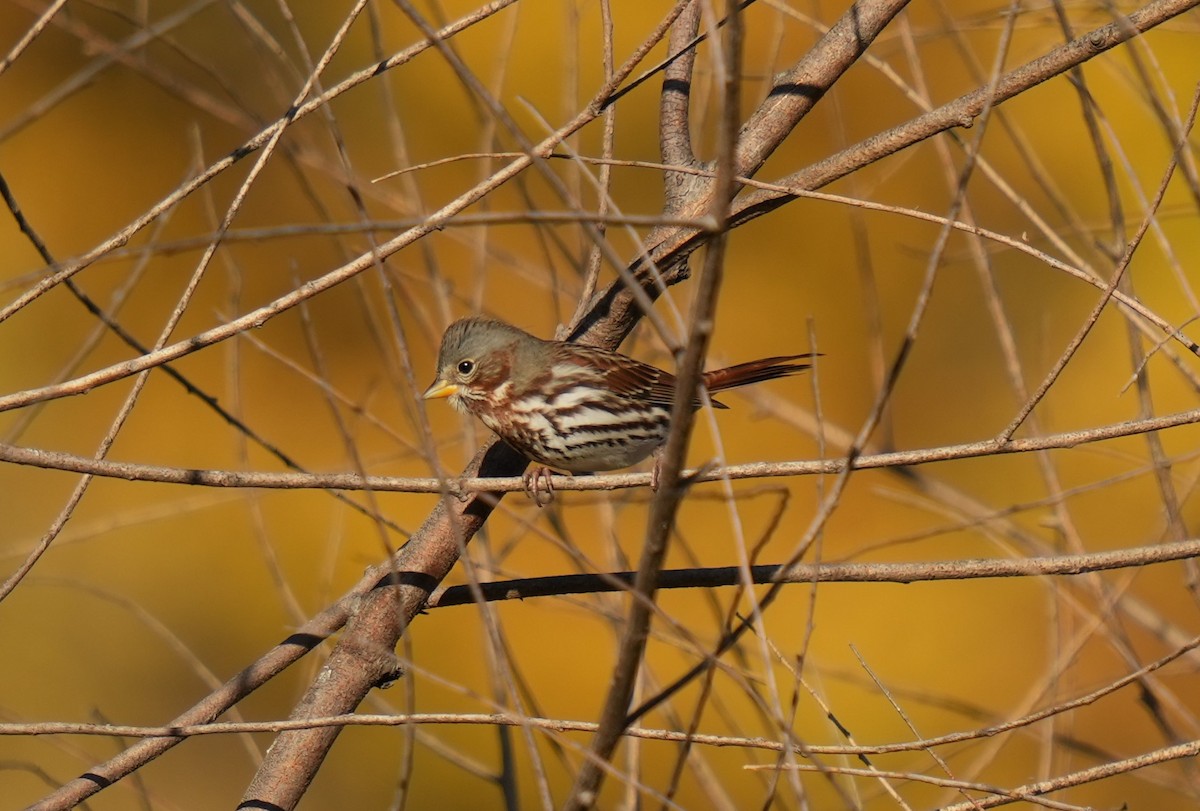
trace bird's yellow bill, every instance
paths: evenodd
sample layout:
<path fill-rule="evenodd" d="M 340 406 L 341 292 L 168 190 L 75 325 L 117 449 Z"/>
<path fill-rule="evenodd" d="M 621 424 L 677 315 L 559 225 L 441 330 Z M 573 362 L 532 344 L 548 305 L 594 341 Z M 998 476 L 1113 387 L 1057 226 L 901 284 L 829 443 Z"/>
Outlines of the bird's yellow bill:
<path fill-rule="evenodd" d="M 457 384 L 438 379 L 424 392 L 423 399 L 435 399 L 449 397 L 458 392 L 459 388 Z"/>

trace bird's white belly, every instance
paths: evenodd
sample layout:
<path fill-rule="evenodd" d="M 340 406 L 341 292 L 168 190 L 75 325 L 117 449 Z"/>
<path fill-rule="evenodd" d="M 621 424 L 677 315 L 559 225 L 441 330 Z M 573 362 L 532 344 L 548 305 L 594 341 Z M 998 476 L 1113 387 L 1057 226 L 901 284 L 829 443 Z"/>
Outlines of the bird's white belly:
<path fill-rule="evenodd" d="M 517 430 L 512 423 L 504 426 L 495 420 L 483 419 L 491 428 L 536 462 L 570 472 L 591 472 L 612 470 L 631 466 L 647 458 L 666 438 L 666 411 L 658 408 L 642 409 L 623 415 L 581 403 L 571 403 L 569 408 L 547 411 L 541 404 L 518 401 L 512 404 Z"/>
<path fill-rule="evenodd" d="M 616 470 L 634 465 L 650 456 L 662 440 L 652 440 L 625 444 L 618 447 L 597 446 L 564 453 L 553 447 L 542 448 L 538 461 L 549 466 L 578 473 Z"/>

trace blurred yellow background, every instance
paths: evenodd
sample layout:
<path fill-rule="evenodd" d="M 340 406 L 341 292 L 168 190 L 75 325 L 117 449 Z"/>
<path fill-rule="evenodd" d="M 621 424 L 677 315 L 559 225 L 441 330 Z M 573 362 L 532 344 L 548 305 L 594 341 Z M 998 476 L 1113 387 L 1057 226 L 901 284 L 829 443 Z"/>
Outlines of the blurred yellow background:
<path fill-rule="evenodd" d="M 231 490 L 96 479 L 43 559 L 0 607 L 0 720 L 164 724 L 338 597 L 387 552 L 377 523 L 320 490 Z M 1174 648 L 1107 602 L 1120 596 L 1184 639 L 1197 632 L 1191 567 L 1172 565 L 1087 578 L 790 587 L 765 617 L 773 651 L 751 638 L 726 657 L 696 727 L 699 733 L 780 737 L 763 704 L 795 713 L 791 733 L 807 744 L 847 743 L 791 672 L 802 656 L 805 679 L 860 744 L 892 742 L 986 726 L 1100 687 Z M 60 264 L 93 249 L 286 112 L 348 12 L 342 5 L 291 6 L 295 30 L 272 3 L 69 3 L 0 76 L 0 170 L 24 214 Z M 262 327 L 178 360 L 173 367 L 307 470 L 429 477 L 436 472 L 417 418 L 442 329 L 451 319 L 482 310 L 547 338 L 576 308 L 589 241 L 577 224 L 450 225 Z M 691 462 L 839 458 L 867 415 L 907 326 L 940 231 L 936 224 L 822 200 L 799 200 L 734 232 L 709 366 L 813 349 L 824 353 L 815 376 L 774 382 L 723 398 L 733 409 L 698 421 Z M 168 343 L 227 322 L 358 256 L 487 177 L 504 160 L 474 157 L 371 183 L 396 169 L 519 146 L 433 51 L 353 88 L 288 130 L 248 192 Z M 1134 437 L 1064 450 L 856 473 L 820 536 L 820 558 L 867 562 L 1002 557 L 1147 546 L 1172 537 L 1146 438 Z M 967 195 L 975 222 L 1071 263 L 1015 197 L 1104 278 L 1156 189 L 1172 152 L 1140 72 L 1172 118 L 1183 117 L 1200 75 L 1193 13 L 1085 66 L 1125 209 L 1116 228 L 1075 92 L 1062 76 L 1000 107 L 980 152 L 1007 190 L 976 169 Z M 918 449 L 993 438 L 1019 410 L 992 307 L 1004 308 L 1025 389 L 1035 388 L 1081 326 L 1100 292 L 1022 252 L 984 241 L 986 272 L 967 236 L 951 236 L 923 325 L 871 448 Z M 593 721 L 603 700 L 627 600 L 610 595 L 438 609 L 418 619 L 401 650 L 410 674 L 361 708 L 365 712 L 522 712 Z M 472 808 L 500 807 L 501 736 L 485 725 L 346 730 L 304 802 L 310 808 Z M 534 142 L 573 116 L 603 79 L 600 12 L 596 3 L 521 2 L 451 40 L 454 48 Z M 956 777 L 1014 786 L 1198 737 L 1195 664 L 1184 659 L 1157 679 L 1167 731 L 1129 688 L 1055 722 L 944 752 Z M 630 568 L 645 534 L 646 492 L 562 493 L 551 510 L 509 496 L 469 550 L 481 578 L 498 579 Z M 142 344 L 154 344 L 259 152 L 245 157 L 74 278 Z M 735 565 L 741 543 L 762 563 L 790 557 L 833 483 L 826 477 L 752 480 L 696 488 L 681 511 L 670 567 Z M 869 53 L 938 105 L 985 82 L 1006 22 L 1002 6 L 974 3 L 906 11 Z M 180 468 L 283 470 L 284 465 L 156 369 L 108 458 Z M 68 379 L 135 356 L 60 285 L 0 324 L 0 396 Z M 672 798 L 680 808 L 798 806 L 896 808 L 875 782 L 745 771 L 746 763 L 774 764 L 774 753 L 697 746 Z M 1141 415 L 1127 324 L 1111 306 L 1018 437 L 1092 428 Z M 225 735 L 192 740 L 90 801 L 92 809 L 232 807 L 257 766 L 245 744 Z M 758 175 L 768 182 L 917 115 L 919 107 L 875 64 L 852 69 Z M 1200 207 L 1180 172 L 1128 272 L 1132 289 L 1149 308 L 1176 326 L 1197 317 Z M 2 442 L 92 457 L 133 386 L 129 380 L 0 415 Z M 114 754 L 124 743 L 97 737 L 0 737 L 0 806 L 21 807 Z M 747 12 L 746 111 L 761 102 L 772 76 L 803 55 L 843 5 L 755 3 Z M 78 475 L 0 464 L 0 573 L 14 572 L 66 506 Z M 951 207 L 953 172 L 930 141 L 853 175 L 825 191 L 942 215 Z M 324 89 L 421 39 L 397 6 L 369 4 L 318 81 Z M 1055 795 L 1078 806 L 1184 808 L 1198 796 L 1189 771 L 1169 765 Z M 735 592 L 694 590 L 661 595 L 662 610 L 705 650 L 720 638 Z M 615 156 L 657 162 L 657 78 L 617 104 Z M 0 290 L 6 307 L 48 271 L 10 215 L 0 213 Z M 614 761 L 653 806 L 670 785 L 679 745 L 644 741 Z M 1160 435 L 1186 532 L 1198 521 L 1194 425 Z M 439 464 L 457 473 L 486 431 L 435 402 L 427 409 Z M 238 707 L 245 719 L 285 718 L 320 663 L 312 655 Z M 1197 408 L 1196 387 L 1160 352 L 1144 368 L 1153 415 Z M 568 208 L 530 171 L 465 213 L 514 213 Z M 663 618 L 648 653 L 648 692 L 696 663 L 696 647 Z M 532 733 L 552 796 L 561 802 L 588 736 Z M 611 195 L 623 214 L 661 213 L 661 173 L 649 168 L 615 167 Z M 1051 12 L 1022 13 L 1004 67 L 1019 66 L 1063 41 Z M 668 7 L 646 3 L 613 8 L 618 64 L 649 35 Z M 420 526 L 436 497 L 382 492 L 368 501 L 406 532 Z M 712 155 L 712 64 L 702 47 L 693 134 L 702 159 Z M 0 51 L 8 52 L 44 9 L 27 0 L 0 4 Z M 511 730 L 522 807 L 539 807 L 534 760 L 522 731 Z M 687 729 L 702 695 L 697 682 L 644 725 Z M 670 369 L 664 345 L 643 325 L 624 351 Z M 879 769 L 940 773 L 927 754 L 872 757 Z M 913 809 L 961 800 L 941 788 L 900 784 Z M 597 194 L 577 165 L 552 166 L 589 209 Z M 684 283 L 658 305 L 675 329 L 694 292 Z M 597 121 L 570 142 L 583 155 L 600 155 L 602 125 Z M 632 260 L 641 234 L 610 226 L 612 249 Z M 1109 21 L 1099 9 L 1069 9 L 1077 33 Z M 436 23 L 459 18 L 471 3 L 421 8 Z M 617 807 L 629 784 L 610 777 L 601 807 Z M 910 730 L 862 663 L 912 719 Z M 1140 657 L 1132 663 L 1117 652 L 1114 636 Z M 859 767 L 855 758 L 810 761 Z"/>

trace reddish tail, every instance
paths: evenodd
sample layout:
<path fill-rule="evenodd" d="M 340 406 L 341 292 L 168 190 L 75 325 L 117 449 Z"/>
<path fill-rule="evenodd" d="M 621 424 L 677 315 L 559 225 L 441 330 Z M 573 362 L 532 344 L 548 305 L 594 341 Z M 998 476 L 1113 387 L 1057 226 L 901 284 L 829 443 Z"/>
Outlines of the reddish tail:
<path fill-rule="evenodd" d="M 801 360 L 815 357 L 815 353 L 766 358 L 704 373 L 704 382 L 707 389 L 713 393 L 728 389 L 770 380 L 803 372 L 811 367 L 811 363 Z"/>

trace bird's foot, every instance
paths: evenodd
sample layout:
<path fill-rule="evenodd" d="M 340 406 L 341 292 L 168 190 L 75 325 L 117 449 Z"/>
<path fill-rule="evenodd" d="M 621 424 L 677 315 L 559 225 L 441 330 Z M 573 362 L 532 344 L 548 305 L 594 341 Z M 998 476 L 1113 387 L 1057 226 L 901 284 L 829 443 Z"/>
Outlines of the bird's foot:
<path fill-rule="evenodd" d="M 554 492 L 551 469 L 544 466 L 537 466 L 524 473 L 522 478 L 526 495 L 540 508 L 545 506 L 552 502 L 554 497 Z"/>

